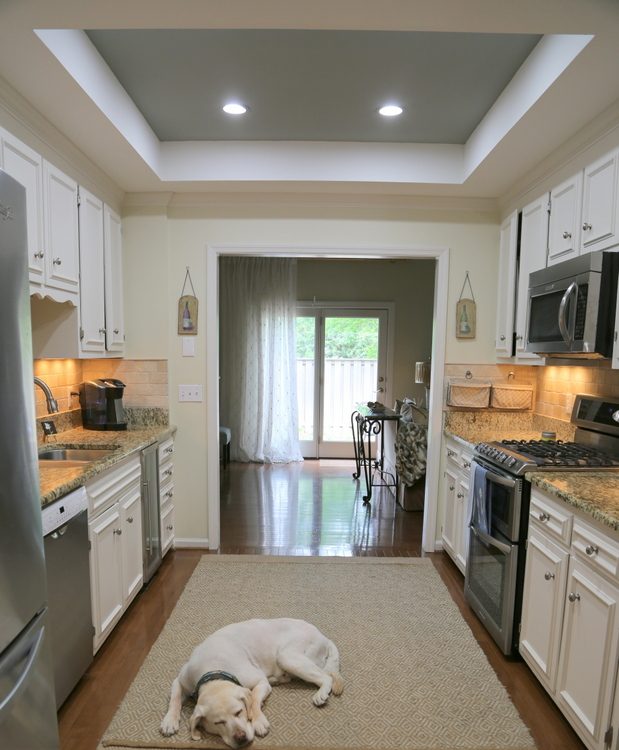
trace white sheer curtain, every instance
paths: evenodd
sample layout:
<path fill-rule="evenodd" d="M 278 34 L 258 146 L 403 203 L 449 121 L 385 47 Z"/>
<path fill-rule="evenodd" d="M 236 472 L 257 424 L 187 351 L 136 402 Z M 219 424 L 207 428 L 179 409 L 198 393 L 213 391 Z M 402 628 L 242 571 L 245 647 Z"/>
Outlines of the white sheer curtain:
<path fill-rule="evenodd" d="M 302 461 L 298 438 L 295 333 L 296 307 L 296 260 L 289 259 L 224 257 L 220 259 L 220 422 L 232 430 L 231 459 L 240 461 L 273 462 Z"/>

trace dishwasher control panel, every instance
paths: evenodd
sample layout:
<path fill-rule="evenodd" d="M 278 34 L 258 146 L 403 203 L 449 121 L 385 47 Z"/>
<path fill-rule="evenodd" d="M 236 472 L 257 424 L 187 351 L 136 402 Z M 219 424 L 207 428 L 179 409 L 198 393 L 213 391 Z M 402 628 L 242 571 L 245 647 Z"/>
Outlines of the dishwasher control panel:
<path fill-rule="evenodd" d="M 88 500 L 86 491 L 84 487 L 81 487 L 76 490 L 61 498 L 42 509 L 42 516 L 43 536 L 46 536 L 65 524 L 80 513 L 88 508 Z"/>

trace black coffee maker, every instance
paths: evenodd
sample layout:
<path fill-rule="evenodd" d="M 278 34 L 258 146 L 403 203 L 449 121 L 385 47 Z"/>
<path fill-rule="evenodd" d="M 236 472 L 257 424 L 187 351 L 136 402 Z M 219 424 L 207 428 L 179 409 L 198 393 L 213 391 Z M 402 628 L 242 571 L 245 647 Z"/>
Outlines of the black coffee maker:
<path fill-rule="evenodd" d="M 127 421 L 122 401 L 125 385 L 121 380 L 110 378 L 105 378 L 81 383 L 79 387 L 79 397 L 81 409 L 83 428 L 94 430 L 109 430 L 118 431 L 127 429 Z"/>

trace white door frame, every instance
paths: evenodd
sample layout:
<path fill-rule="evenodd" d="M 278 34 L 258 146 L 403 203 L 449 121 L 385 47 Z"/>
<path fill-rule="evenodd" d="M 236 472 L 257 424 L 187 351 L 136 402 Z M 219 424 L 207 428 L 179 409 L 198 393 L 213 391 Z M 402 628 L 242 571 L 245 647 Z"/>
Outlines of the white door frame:
<path fill-rule="evenodd" d="M 384 355 L 384 362 L 385 392 L 380 396 L 376 395 L 376 400 L 382 401 L 390 407 L 395 397 L 393 390 L 393 360 L 395 353 L 395 303 L 391 302 L 370 301 L 366 302 L 358 301 L 300 300 L 297 304 L 297 312 L 305 310 L 309 314 L 317 308 L 323 313 L 331 311 L 343 312 L 352 311 L 386 312 L 387 316 Z M 320 403 L 315 403 L 314 416 L 317 431 L 316 442 L 319 445 L 322 428 L 322 416 L 320 412 Z M 315 379 L 315 394 L 316 392 L 316 382 L 321 376 L 320 368 L 316 368 Z M 319 348 L 324 346 L 323 335 L 316 338 Z M 315 352 L 315 362 L 319 359 Z"/>
<path fill-rule="evenodd" d="M 206 315 L 205 372 L 206 394 L 208 541 L 209 549 L 218 550 L 220 543 L 219 402 L 219 332 L 218 261 L 220 255 L 309 258 L 388 259 L 436 259 L 433 312 L 432 361 L 428 429 L 428 443 L 422 545 L 424 552 L 433 552 L 440 543 L 440 529 L 437 533 L 438 494 L 440 471 L 440 451 L 442 439 L 442 406 L 446 340 L 449 260 L 449 249 L 444 247 L 367 247 L 271 245 L 206 245 L 206 258 L 205 311 Z"/>

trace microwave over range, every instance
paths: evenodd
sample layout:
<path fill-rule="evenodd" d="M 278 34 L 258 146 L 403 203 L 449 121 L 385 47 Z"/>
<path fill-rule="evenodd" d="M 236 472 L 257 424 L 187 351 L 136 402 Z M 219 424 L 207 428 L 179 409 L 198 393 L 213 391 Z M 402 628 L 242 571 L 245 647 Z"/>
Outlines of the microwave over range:
<path fill-rule="evenodd" d="M 558 357 L 588 359 L 607 358 L 612 355 L 613 337 L 619 268 L 619 253 L 601 251 L 586 254 L 529 274 L 526 351 L 533 352 L 545 357 Z"/>

